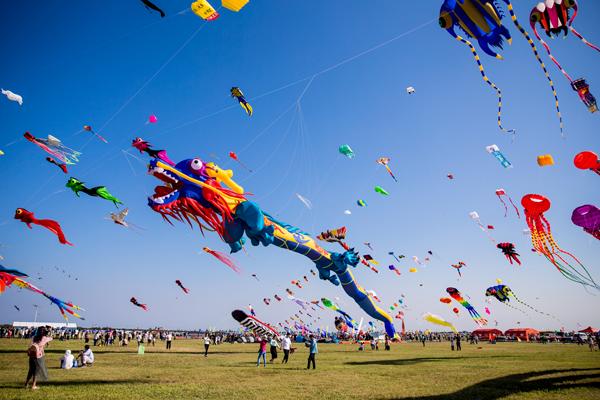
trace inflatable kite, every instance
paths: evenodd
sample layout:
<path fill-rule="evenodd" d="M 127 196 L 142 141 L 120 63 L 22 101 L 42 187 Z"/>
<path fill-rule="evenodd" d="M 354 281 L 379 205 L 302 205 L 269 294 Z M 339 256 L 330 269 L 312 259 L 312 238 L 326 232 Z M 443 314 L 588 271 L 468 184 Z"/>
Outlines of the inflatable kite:
<path fill-rule="evenodd" d="M 374 189 L 375 192 L 385 196 L 388 196 L 389 194 L 387 191 L 380 186 L 375 186 Z"/>
<path fill-rule="evenodd" d="M 514 260 L 518 265 L 522 265 L 519 259 L 519 255 L 516 251 L 515 249 L 515 245 L 512 243 L 506 242 L 501 243 L 497 244 L 497 248 L 500 249 L 512 266 Z"/>
<path fill-rule="evenodd" d="M 73 310 L 77 310 L 86 311 L 81 308 L 73 304 L 74 303 L 64 301 L 50 295 L 33 285 L 21 279 L 23 277 L 27 277 L 27 275 L 15 269 L 8 269 L 0 265 L 0 294 L 3 293 L 8 286 L 14 285 L 22 289 L 26 289 L 42 295 L 47 298 L 50 302 L 58 307 L 61 314 L 66 320 L 68 319 L 65 312 L 77 318 L 84 320 L 85 319 Z"/>
<path fill-rule="evenodd" d="M 598 111 L 596 100 L 589 90 L 589 86 L 583 78 L 574 80 L 570 76 L 553 55 L 549 46 L 540 36 L 537 30 L 538 25 L 543 28 L 547 36 L 552 39 L 559 36 L 562 31 L 564 39 L 570 31 L 585 44 L 596 51 L 600 52 L 600 48 L 589 42 L 577 31 L 572 26 L 578 12 L 578 4 L 576 0 L 564 0 L 558 1 L 554 1 L 547 1 L 538 3 L 532 10 L 530 14 L 530 25 L 533 30 L 536 37 L 541 43 L 546 50 L 549 57 L 572 86 L 573 90 L 577 92 L 581 100 L 586 106 L 591 113 Z"/>
<path fill-rule="evenodd" d="M 32 229 L 31 224 L 39 225 L 49 230 L 57 236 L 60 243 L 62 244 L 73 245 L 66 238 L 59 223 L 53 220 L 45 219 L 36 219 L 33 212 L 31 212 L 23 208 L 17 208 L 15 212 L 14 218 L 26 224 L 28 228 Z"/>
<path fill-rule="evenodd" d="M 191 8 L 194 13 L 203 19 L 208 21 L 212 21 L 217 19 L 220 15 L 212 6 L 207 0 L 197 0 L 191 4 Z"/>
<path fill-rule="evenodd" d="M 537 157 L 537 162 L 540 167 L 542 167 L 554 165 L 554 160 L 552 155 L 550 154 L 544 154 L 546 155 L 541 155 Z"/>
<path fill-rule="evenodd" d="M 485 295 L 488 296 L 492 296 L 505 305 L 524 313 L 524 311 L 510 305 L 509 303 L 511 297 L 515 299 L 518 303 L 526 307 L 539 314 L 547 316 L 552 318 L 557 319 L 556 317 L 552 315 L 539 310 L 520 300 L 508 286 L 501 284 L 487 288 Z"/>
<path fill-rule="evenodd" d="M 144 152 L 150 156 L 150 157 L 159 159 L 168 164 L 174 167 L 175 163 L 170 160 L 165 150 L 155 150 L 151 148 L 151 144 L 139 137 L 132 140 L 132 146 L 137 149 L 140 153 Z"/>
<path fill-rule="evenodd" d="M 48 135 L 47 139 L 37 138 L 32 135 L 28 132 L 23 135 L 27 140 L 35 144 L 49 154 L 57 158 L 61 161 L 68 165 L 73 165 L 79 161 L 78 157 L 82 154 L 65 146 L 64 146 L 60 140 L 52 135 Z"/>
<path fill-rule="evenodd" d="M 60 163 L 51 157 L 46 157 L 46 161 L 57 166 L 58 167 L 66 174 L 68 173 L 67 166 L 65 163 Z"/>
<path fill-rule="evenodd" d="M 455 27 L 459 27 L 468 37 L 477 40 L 479 47 L 489 56 L 499 59 L 504 58 L 492 48 L 502 49 L 505 38 L 511 45 L 512 39 L 510 32 L 502 23 L 503 15 L 496 0 L 444 0 L 440 10 L 439 25 L 457 40 L 468 46 L 478 67 L 484 81 L 496 92 L 498 100 L 498 111 L 497 124 L 502 131 L 509 133 L 515 133 L 513 129 L 505 129 L 502 123 L 502 93 L 499 87 L 486 75 L 483 65 L 475 48 L 471 42 L 456 33 Z M 504 0 L 513 23 L 525 38 L 530 46 L 548 81 L 555 99 L 556 108 L 560 124 L 561 134 L 563 131 L 563 125 L 557 93 L 552 80 L 543 62 L 533 41 L 527 32 L 521 25 L 518 20 L 510 0 Z"/>
<path fill-rule="evenodd" d="M 549 199 L 539 194 L 527 194 L 522 198 L 521 203 L 524 208 L 527 224 L 530 230 L 533 248 L 538 252 L 542 254 L 568 279 L 580 284 L 593 287 L 600 290 L 600 287 L 595 282 L 583 264 L 572 254 L 561 249 L 555 241 L 552 234 L 549 222 L 543 214 L 550 209 L 551 203 Z M 581 268 L 580 272 L 577 266 Z M 567 260 L 569 257 L 572 261 Z"/>
<path fill-rule="evenodd" d="M 1 89 L 1 93 L 6 96 L 7 99 L 11 101 L 16 102 L 21 106 L 22 106 L 23 102 L 23 97 L 9 90 L 7 90 Z"/>
<path fill-rule="evenodd" d="M 139 303 L 137 299 L 134 297 L 133 296 L 130 300 L 131 303 L 136 306 L 143 309 L 145 311 L 149 310 L 148 309 L 146 304 Z"/>
<path fill-rule="evenodd" d="M 69 188 L 79 197 L 79 192 L 82 192 L 90 196 L 95 197 L 99 197 L 112 202 L 116 207 L 119 204 L 123 204 L 119 199 L 110 194 L 105 186 L 99 186 L 91 188 L 87 188 L 84 184 L 84 182 L 82 182 L 73 177 L 71 177 L 68 181 L 65 186 Z"/>
<path fill-rule="evenodd" d="M 195 222 L 203 230 L 202 220 L 228 244 L 233 253 L 240 251 L 245 243 L 244 234 L 254 246 L 261 244 L 265 246 L 273 245 L 304 255 L 316 264 L 321 279 L 330 281 L 334 285 L 342 284 L 343 288 L 367 314 L 385 323 L 388 334 L 393 338 L 395 331 L 392 318 L 384 311 L 375 305 L 364 290 L 356 282 L 348 267 L 355 267 L 361 259 L 353 249 L 340 254 L 326 251 L 316 244 L 312 238 L 297 228 L 276 219 L 260 209 L 258 205 L 246 199 L 243 188 L 236 184 L 232 178 L 233 172 L 222 170 L 213 163 L 204 164 L 200 159 L 183 160 L 173 167 L 157 159 L 152 159 L 149 166 L 149 173 L 169 186 L 157 186 L 154 195 L 149 197 L 149 207 L 168 221 L 170 217 L 178 221 Z M 225 184 L 229 189 L 220 185 Z"/>
<path fill-rule="evenodd" d="M 593 236 L 600 241 L 600 210 L 596 206 L 592 205 L 583 205 L 578 207 L 573 211 L 571 219 L 574 224 L 578 226 L 583 228 L 583 230 Z"/>
<path fill-rule="evenodd" d="M 230 89 L 231 97 L 232 97 L 238 100 L 238 101 L 240 105 L 246 112 L 248 116 L 252 116 L 253 112 L 253 109 L 251 105 L 246 100 L 244 95 L 239 87 L 233 87 Z"/>
<path fill-rule="evenodd" d="M 579 169 L 585 170 L 588 169 L 594 172 L 600 176 L 600 159 L 594 152 L 590 151 L 584 151 L 577 154 L 574 159 L 574 165 Z"/>
<path fill-rule="evenodd" d="M 145 7 L 149 10 L 153 10 L 159 13 L 162 19 L 163 18 L 164 18 L 166 14 L 165 15 L 164 11 L 154 4 L 148 0 L 141 0 Z"/>
<path fill-rule="evenodd" d="M 344 145 L 339 146 L 338 150 L 340 154 L 344 155 L 345 156 L 350 159 L 354 158 L 355 156 L 355 154 L 349 145 L 344 144 Z"/>
<path fill-rule="evenodd" d="M 515 211 L 518 217 L 520 218 L 520 213 L 518 208 L 514 203 L 511 197 L 507 195 L 506 191 L 502 188 L 498 188 L 495 192 L 497 196 L 503 205 L 505 209 L 505 218 L 507 217 L 508 209 L 506 202 L 502 199 L 504 195 L 509 200 Z"/>
<path fill-rule="evenodd" d="M 235 310 L 231 313 L 233 318 L 245 328 L 253 332 L 257 335 L 261 337 L 278 337 L 280 336 L 279 332 L 270 325 L 257 319 L 254 316 L 248 315 L 242 310 Z"/>
<path fill-rule="evenodd" d="M 452 287 L 445 289 L 449 295 L 455 300 L 461 304 L 467 310 L 474 321 L 480 326 L 488 325 L 487 324 L 488 321 L 479 314 L 470 303 L 465 300 L 457 289 Z M 457 309 L 452 310 L 458 314 Z"/>
<path fill-rule="evenodd" d="M 223 7 L 235 12 L 239 12 L 249 1 L 250 0 L 222 0 L 221 3 Z"/>
<path fill-rule="evenodd" d="M 189 293 L 189 289 L 187 289 L 187 288 L 183 286 L 182 282 L 180 280 L 176 280 L 175 282 L 182 290 L 185 294 L 187 294 Z"/>
<path fill-rule="evenodd" d="M 90 132 L 100 140 L 104 142 L 104 143 L 108 143 L 108 141 L 103 137 L 94 131 L 92 127 L 88 125 L 84 125 L 83 128 L 86 131 Z"/>
<path fill-rule="evenodd" d="M 381 157 L 376 160 L 377 163 L 385 167 L 388 173 L 394 180 L 394 181 L 398 182 L 396 178 L 388 165 L 391 159 L 388 157 Z"/>
<path fill-rule="evenodd" d="M 491 145 L 486 147 L 486 151 L 494 156 L 501 164 L 504 168 L 512 168 L 512 165 L 500 151 L 500 150 L 497 145 L 493 144 Z"/>
<path fill-rule="evenodd" d="M 447 327 L 451 329 L 454 333 L 458 333 L 457 329 L 455 328 L 453 324 L 445 320 L 441 317 L 431 313 L 427 313 L 423 315 L 423 319 L 428 322 L 438 325 Z"/>

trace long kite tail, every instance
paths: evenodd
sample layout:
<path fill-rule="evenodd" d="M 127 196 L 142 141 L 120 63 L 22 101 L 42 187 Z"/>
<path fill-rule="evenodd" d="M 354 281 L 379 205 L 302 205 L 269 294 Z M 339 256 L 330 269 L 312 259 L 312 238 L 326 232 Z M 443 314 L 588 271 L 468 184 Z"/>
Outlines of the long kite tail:
<path fill-rule="evenodd" d="M 475 48 L 470 41 L 465 39 L 459 35 L 455 35 L 456 39 L 461 42 L 468 46 L 471 51 L 476 62 L 483 79 L 486 83 L 496 91 L 498 99 L 498 118 L 497 120 L 499 128 L 504 132 L 509 133 L 513 133 L 517 132 L 513 129 L 505 129 L 502 124 L 502 93 L 499 87 L 493 82 L 489 78 L 486 74 L 483 65 L 480 60 L 480 58 Z"/>
<path fill-rule="evenodd" d="M 507 5 L 507 8 L 514 24 L 526 39 L 530 46 L 548 81 L 554 97 L 556 109 L 560 125 L 561 136 L 564 136 L 564 125 L 559 105 L 558 95 L 546 66 L 540 56 L 536 46 L 531 37 L 519 22 L 513 8 L 512 3 L 508 0 L 504 0 Z M 571 82 L 572 81 L 568 74 L 562 68 L 556 59 L 551 55 L 550 49 L 544 41 L 536 34 L 541 43 L 543 44 L 552 60 Z"/>
<path fill-rule="evenodd" d="M 511 294 L 517 302 L 539 314 L 541 314 L 552 318 L 556 320 L 562 324 L 562 321 L 561 321 L 555 316 L 551 314 L 538 310 L 537 309 L 522 301 L 513 293 L 515 292 L 511 292 Z"/>
<path fill-rule="evenodd" d="M 73 246 L 73 244 L 67 240 L 65 236 L 59 223 L 53 220 L 44 219 L 40 220 L 37 220 L 35 223 L 49 230 L 54 233 L 57 237 L 60 243 L 68 245 Z"/>
<path fill-rule="evenodd" d="M 571 26 L 569 28 L 571 32 L 583 42 L 583 43 L 597 51 L 600 52 L 600 48 L 588 41 L 578 32 Z"/>

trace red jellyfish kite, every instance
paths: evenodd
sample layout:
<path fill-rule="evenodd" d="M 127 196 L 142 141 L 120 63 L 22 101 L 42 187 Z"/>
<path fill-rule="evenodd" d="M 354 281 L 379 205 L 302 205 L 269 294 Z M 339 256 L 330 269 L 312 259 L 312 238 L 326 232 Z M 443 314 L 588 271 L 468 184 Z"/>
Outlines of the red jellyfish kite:
<path fill-rule="evenodd" d="M 579 169 L 585 170 L 588 169 L 594 172 L 600 176 L 600 158 L 594 152 L 590 151 L 584 151 L 577 154 L 574 159 L 574 165 Z"/>
<path fill-rule="evenodd" d="M 544 213 L 550 209 L 551 203 L 549 199 L 539 194 L 527 194 L 522 198 L 521 203 L 524 209 L 527 223 L 530 231 L 533 247 L 538 253 L 542 254 L 568 279 L 580 284 L 593 287 L 600 290 L 600 286 L 595 282 L 583 264 L 572 254 L 561 249 L 553 238 L 549 221 L 545 218 Z"/>

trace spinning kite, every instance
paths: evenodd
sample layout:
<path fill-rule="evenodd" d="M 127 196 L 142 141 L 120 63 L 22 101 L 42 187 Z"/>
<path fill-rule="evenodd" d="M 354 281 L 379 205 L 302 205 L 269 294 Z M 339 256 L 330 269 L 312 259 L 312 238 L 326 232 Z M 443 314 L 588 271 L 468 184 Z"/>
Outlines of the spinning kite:
<path fill-rule="evenodd" d="M 53 220 L 45 219 L 36 219 L 33 212 L 31 212 L 23 208 L 17 208 L 15 212 L 14 218 L 26 224 L 28 228 L 32 229 L 31 224 L 39 225 L 49 230 L 57 236 L 60 243 L 62 244 L 73 245 L 66 238 L 59 223 Z"/>
<path fill-rule="evenodd" d="M 89 132 L 105 143 L 108 143 L 108 141 L 103 137 L 94 131 L 92 127 L 88 125 L 84 125 L 83 128 L 84 130 Z"/>
<path fill-rule="evenodd" d="M 213 250 L 207 247 L 203 247 L 203 251 L 213 256 L 233 270 L 235 272 L 239 274 L 241 273 L 241 270 L 239 266 L 229 257 L 223 253 L 218 251 Z"/>
<path fill-rule="evenodd" d="M 176 280 L 175 282 L 182 290 L 185 294 L 187 294 L 189 293 L 189 289 L 187 289 L 187 288 L 183 286 L 182 282 L 180 280 Z"/>
<path fill-rule="evenodd" d="M 238 101 L 240 105 L 246 112 L 248 116 L 252 116 L 253 112 L 253 108 L 252 107 L 246 100 L 244 95 L 239 87 L 233 87 L 230 89 L 231 97 L 232 97 L 238 100 Z"/>
<path fill-rule="evenodd" d="M 449 286 L 446 290 L 449 295 L 455 300 L 461 304 L 467 310 L 474 321 L 480 326 L 488 325 L 487 324 L 488 321 L 484 318 L 474 309 L 472 305 L 463 298 L 461 294 L 457 289 Z M 458 313 L 458 309 L 453 309 L 454 313 Z"/>
<path fill-rule="evenodd" d="M 538 3 L 532 10 L 530 14 L 530 24 L 536 37 L 547 51 L 548 55 L 571 85 L 573 90 L 577 92 L 581 100 L 586 106 L 591 113 L 598 111 L 596 100 L 589 90 L 589 86 L 583 78 L 573 80 L 553 55 L 549 46 L 540 36 L 537 30 L 538 25 L 544 29 L 547 36 L 551 38 L 558 37 L 562 31 L 564 39 L 568 36 L 569 30 L 585 44 L 596 51 L 600 52 L 600 48 L 589 42 L 571 26 L 572 25 L 578 13 L 578 4 L 576 0 L 569 0 L 554 1 L 547 1 Z"/>
<path fill-rule="evenodd" d="M 579 207 L 578 207 L 573 211 L 571 219 L 574 224 L 583 228 L 583 230 L 593 236 L 600 241 L 600 210 L 596 206 L 592 205 L 584 205 Z"/>
<path fill-rule="evenodd" d="M 498 59 L 504 58 L 492 48 L 502 49 L 505 38 L 510 45 L 513 40 L 508 29 L 502 25 L 502 14 L 495 0 L 444 0 L 440 10 L 439 25 L 457 40 L 469 47 L 483 79 L 496 92 L 498 99 L 498 111 L 497 124 L 502 131 L 509 133 L 515 133 L 513 129 L 505 129 L 502 123 L 502 93 L 499 87 L 489 79 L 485 72 L 483 65 L 475 48 L 471 42 L 456 33 L 455 27 L 459 27 L 466 34 L 467 38 L 472 38 L 478 41 L 479 47 L 487 54 Z M 520 24 L 515 14 L 510 0 L 502 0 L 506 5 L 512 21 L 527 41 L 530 46 L 548 81 L 555 99 L 556 108 L 560 124 L 561 134 L 563 131 L 563 124 L 557 94 L 552 80 L 543 62 L 533 41 L 527 32 Z"/>
<path fill-rule="evenodd" d="M 584 170 L 588 169 L 594 172 L 600 176 L 600 159 L 594 152 L 590 151 L 584 151 L 577 154 L 574 159 L 574 164 L 578 169 L 582 169 Z"/>
<path fill-rule="evenodd" d="M 376 160 L 377 163 L 385 167 L 390 176 L 394 179 L 394 181 L 398 182 L 396 178 L 392 172 L 388 164 L 390 164 L 389 163 L 391 159 L 388 157 L 381 157 Z"/>
<path fill-rule="evenodd" d="M 148 309 L 146 304 L 139 303 L 137 299 L 134 297 L 133 296 L 130 300 L 131 303 L 136 306 L 143 309 L 145 311 L 149 310 Z"/>
<path fill-rule="evenodd" d="M 524 208 L 527 224 L 531 232 L 531 237 L 533 248 L 538 252 L 542 254 L 568 279 L 580 284 L 593 287 L 600 290 L 600 287 L 595 282 L 583 264 L 572 254 L 561 249 L 555 241 L 552 234 L 549 222 L 543 214 L 550 209 L 551 204 L 549 199 L 539 194 L 527 194 L 522 198 L 521 203 Z M 581 272 L 577 266 L 583 270 Z M 572 261 L 567 260 L 569 257 Z"/>
<path fill-rule="evenodd" d="M 28 132 L 23 135 L 27 140 L 33 143 L 51 155 L 68 165 L 73 165 L 80 160 L 77 160 L 81 153 L 64 146 L 60 140 L 52 135 L 48 135 L 47 139 L 37 138 L 32 135 Z"/>
<path fill-rule="evenodd" d="M 152 10 L 156 11 L 160 14 L 161 18 L 164 18 L 166 14 L 165 15 L 164 11 L 154 4 L 148 0 L 141 0 L 144 5 L 148 10 Z"/>
<path fill-rule="evenodd" d="M 500 249 L 512 266 L 514 260 L 518 265 L 522 265 L 519 259 L 519 255 L 516 251 L 515 249 L 515 245 L 512 243 L 506 242 L 501 243 L 497 244 L 497 248 Z"/>
<path fill-rule="evenodd" d="M 507 197 L 514 209 L 518 217 L 520 218 L 520 213 L 518 208 L 514 203 L 511 197 L 507 195 L 506 191 L 502 188 L 498 188 L 495 192 L 497 196 L 503 205 L 505 209 L 505 217 L 507 216 L 508 210 L 507 204 L 505 202 L 502 197 L 505 196 Z"/>
<path fill-rule="evenodd" d="M 139 150 L 140 153 L 144 152 L 151 157 L 159 159 L 168 164 L 174 167 L 175 163 L 170 160 L 165 150 L 155 150 L 151 148 L 151 144 L 139 137 L 136 137 L 132 142 L 132 146 Z"/>
<path fill-rule="evenodd" d="M 213 163 L 205 164 L 199 159 L 183 160 L 173 167 L 159 160 L 150 160 L 149 173 L 169 186 L 159 186 L 149 200 L 149 206 L 168 221 L 170 217 L 180 221 L 195 222 L 202 228 L 201 220 L 219 235 L 221 239 L 227 243 L 234 254 L 242 249 L 247 237 L 254 246 L 261 244 L 265 246 L 273 245 L 304 255 L 314 262 L 319 272 L 319 277 L 343 288 L 367 314 L 385 323 L 388 334 L 393 337 L 395 332 L 392 318 L 384 311 L 375 305 L 364 290 L 356 282 L 348 267 L 357 265 L 360 259 L 357 253 L 351 250 L 340 253 L 329 252 L 318 246 L 312 238 L 297 228 L 278 220 L 261 210 L 257 204 L 247 200 L 243 189 L 232 180 L 232 171 L 224 171 Z M 224 188 L 221 184 L 226 184 L 230 189 Z M 173 187 L 174 181 L 179 183 Z"/>
<path fill-rule="evenodd" d="M 23 102 L 23 97 L 9 90 L 7 90 L 1 89 L 1 93 L 6 96 L 8 100 L 16 102 L 21 106 L 22 106 Z"/>
<path fill-rule="evenodd" d="M 46 161 L 57 166 L 58 167 L 66 174 L 68 173 L 67 166 L 65 163 L 60 163 L 50 157 L 46 157 Z"/>
<path fill-rule="evenodd" d="M 79 197 L 79 192 L 82 192 L 90 196 L 95 197 L 100 197 L 104 199 L 112 202 L 116 207 L 119 204 L 123 204 L 119 199 L 110 194 L 105 186 L 99 186 L 91 188 L 87 188 L 84 184 L 84 182 L 82 182 L 73 177 L 71 177 L 65 186 L 69 188 Z"/>

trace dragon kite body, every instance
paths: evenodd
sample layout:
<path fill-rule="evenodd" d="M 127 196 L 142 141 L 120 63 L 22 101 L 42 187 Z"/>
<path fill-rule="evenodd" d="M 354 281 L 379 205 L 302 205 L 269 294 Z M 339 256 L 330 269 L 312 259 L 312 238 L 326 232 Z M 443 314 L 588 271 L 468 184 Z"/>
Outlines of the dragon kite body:
<path fill-rule="evenodd" d="M 169 222 L 171 218 L 189 223 L 195 222 L 201 229 L 206 228 L 215 231 L 230 247 L 232 254 L 242 249 L 247 237 L 254 246 L 261 244 L 265 246 L 274 245 L 306 256 L 316 265 L 321 279 L 330 281 L 334 285 L 342 284 L 343 289 L 370 316 L 385 323 L 387 334 L 393 337 L 395 333 L 392 318 L 384 311 L 375 305 L 365 290 L 357 284 L 349 266 L 355 267 L 360 261 L 358 254 L 351 249 L 341 253 L 328 252 L 322 248 L 307 234 L 295 227 L 277 220 L 263 210 L 255 203 L 247 200 L 243 189 L 232 180 L 233 172 L 229 170 L 223 170 L 213 163 L 204 164 L 201 159 L 186 159 L 172 166 L 158 159 L 151 160 L 148 172 L 166 184 L 156 188 L 148 203 L 151 208 Z M 228 188 L 222 187 L 224 183 Z"/>

